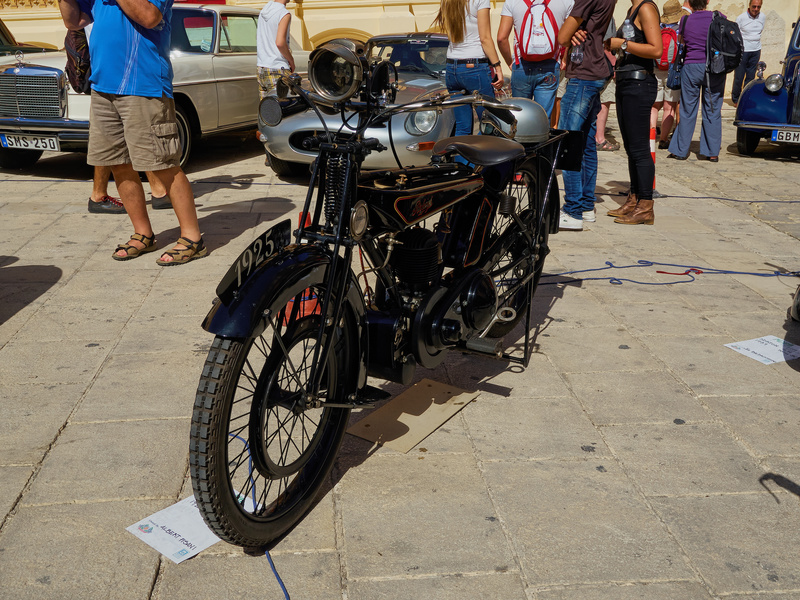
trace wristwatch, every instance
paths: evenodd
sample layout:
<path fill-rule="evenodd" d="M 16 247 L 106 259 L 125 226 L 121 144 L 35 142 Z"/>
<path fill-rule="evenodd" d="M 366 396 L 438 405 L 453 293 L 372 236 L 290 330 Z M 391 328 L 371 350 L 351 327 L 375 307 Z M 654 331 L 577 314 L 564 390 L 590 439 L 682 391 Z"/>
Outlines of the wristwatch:
<path fill-rule="evenodd" d="M 623 41 L 620 47 L 622 51 L 627 52 L 628 42 L 627 38 L 626 40 Z"/>
<path fill-rule="evenodd" d="M 496 68 L 500 66 L 501 64 L 501 62 L 499 61 L 495 63 L 490 63 L 490 65 L 492 68 Z"/>

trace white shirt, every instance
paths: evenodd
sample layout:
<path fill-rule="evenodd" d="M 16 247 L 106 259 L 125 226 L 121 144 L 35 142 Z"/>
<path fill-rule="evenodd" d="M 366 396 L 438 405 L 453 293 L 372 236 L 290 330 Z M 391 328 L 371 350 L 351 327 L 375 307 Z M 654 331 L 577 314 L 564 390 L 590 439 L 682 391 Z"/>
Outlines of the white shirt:
<path fill-rule="evenodd" d="M 516 32 L 521 31 L 524 17 L 528 10 L 528 6 L 524 0 L 505 0 L 500 16 L 509 16 L 513 18 L 515 34 L 515 63 L 517 60 L 518 54 L 517 49 Z M 572 10 L 574 5 L 574 0 L 550 0 L 548 7 L 553 14 L 558 28 L 561 27 Z"/>
<path fill-rule="evenodd" d="M 482 9 L 490 9 L 490 0 L 469 0 L 466 11 L 465 35 L 463 41 L 457 44 L 450 42 L 447 53 L 447 58 L 457 59 L 474 58 L 482 58 L 486 57 L 480 39 L 477 20 L 478 11 Z"/>
<path fill-rule="evenodd" d="M 757 17 L 753 18 L 747 10 L 736 19 L 742 35 L 744 48 L 744 52 L 753 52 L 761 50 L 761 36 L 765 23 L 765 17 L 763 13 L 759 13 Z"/>
<path fill-rule="evenodd" d="M 276 43 L 278 27 L 282 19 L 288 14 L 291 19 L 291 14 L 283 4 L 276 2 L 270 2 L 260 11 L 257 28 L 257 66 L 271 69 L 290 68 L 289 62 L 279 51 Z M 289 27 L 287 27 L 287 47 L 289 43 Z"/>

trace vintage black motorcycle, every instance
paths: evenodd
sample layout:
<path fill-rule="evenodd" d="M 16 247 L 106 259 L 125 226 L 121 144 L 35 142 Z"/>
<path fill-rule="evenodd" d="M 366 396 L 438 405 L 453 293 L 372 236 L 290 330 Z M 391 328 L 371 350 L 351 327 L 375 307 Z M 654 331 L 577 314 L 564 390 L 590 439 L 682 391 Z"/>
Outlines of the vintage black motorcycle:
<path fill-rule="evenodd" d="M 202 326 L 216 336 L 201 375 L 191 426 L 190 467 L 195 499 L 209 527 L 224 540 L 244 547 L 263 547 L 280 537 L 306 514 L 330 471 L 344 435 L 351 409 L 371 403 L 375 389 L 367 385 L 367 375 L 409 385 L 417 366 L 433 368 L 442 362 L 450 349 L 527 365 L 530 355 L 530 306 L 548 251 L 548 235 L 556 232 L 559 201 L 555 170 L 565 152 L 568 133 L 549 129 L 548 121 L 534 138 L 516 142 L 515 105 L 479 96 L 434 96 L 406 105 L 393 105 L 396 76 L 392 63 L 372 61 L 361 44 L 338 40 L 313 52 L 308 73 L 314 92 L 303 90 L 297 77 L 283 77 L 298 98 L 283 103 L 270 98 L 261 105 L 261 118 L 269 125 L 300 103 L 321 115 L 320 133 L 305 140 L 306 148 L 318 150 L 297 231 L 288 219 L 264 232 L 241 254 L 217 288 L 218 298 Z M 430 165 L 368 172 L 359 169 L 366 154 L 386 149 L 368 134 L 400 113 L 468 104 L 484 107 L 482 135 L 447 138 L 436 143 Z M 501 339 L 525 317 L 523 350 L 514 355 L 504 352 Z M 341 112 L 348 126 L 334 132 L 327 131 L 320 112 Z"/>

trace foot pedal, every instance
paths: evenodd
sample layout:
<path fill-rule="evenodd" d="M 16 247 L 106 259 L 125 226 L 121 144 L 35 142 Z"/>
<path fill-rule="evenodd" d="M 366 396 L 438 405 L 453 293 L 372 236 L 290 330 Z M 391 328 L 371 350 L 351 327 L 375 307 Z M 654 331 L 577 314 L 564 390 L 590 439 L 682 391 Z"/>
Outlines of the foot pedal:
<path fill-rule="evenodd" d="M 493 338 L 472 338 L 466 342 L 466 347 L 472 351 L 495 356 L 498 358 L 502 357 L 503 351 L 502 340 Z"/>

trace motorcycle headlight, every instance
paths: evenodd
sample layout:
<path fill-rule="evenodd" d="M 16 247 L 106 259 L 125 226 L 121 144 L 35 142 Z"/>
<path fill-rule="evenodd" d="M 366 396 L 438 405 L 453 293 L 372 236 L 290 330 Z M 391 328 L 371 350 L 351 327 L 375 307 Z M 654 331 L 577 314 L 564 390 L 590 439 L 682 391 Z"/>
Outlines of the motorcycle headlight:
<path fill-rule="evenodd" d="M 775 74 L 768 76 L 765 82 L 765 86 L 768 91 L 772 93 L 778 92 L 783 86 L 784 82 L 783 77 L 779 74 Z"/>
<path fill-rule="evenodd" d="M 433 130 L 438 120 L 438 113 L 434 110 L 428 110 L 426 111 L 412 112 L 406 120 L 405 127 L 407 132 L 412 135 L 425 135 Z"/>
<path fill-rule="evenodd" d="M 310 56 L 308 76 L 313 89 L 323 101 L 332 104 L 340 103 L 349 99 L 359 90 L 363 77 L 363 67 L 357 52 L 352 48 L 336 42 L 332 42 L 315 49 Z"/>

